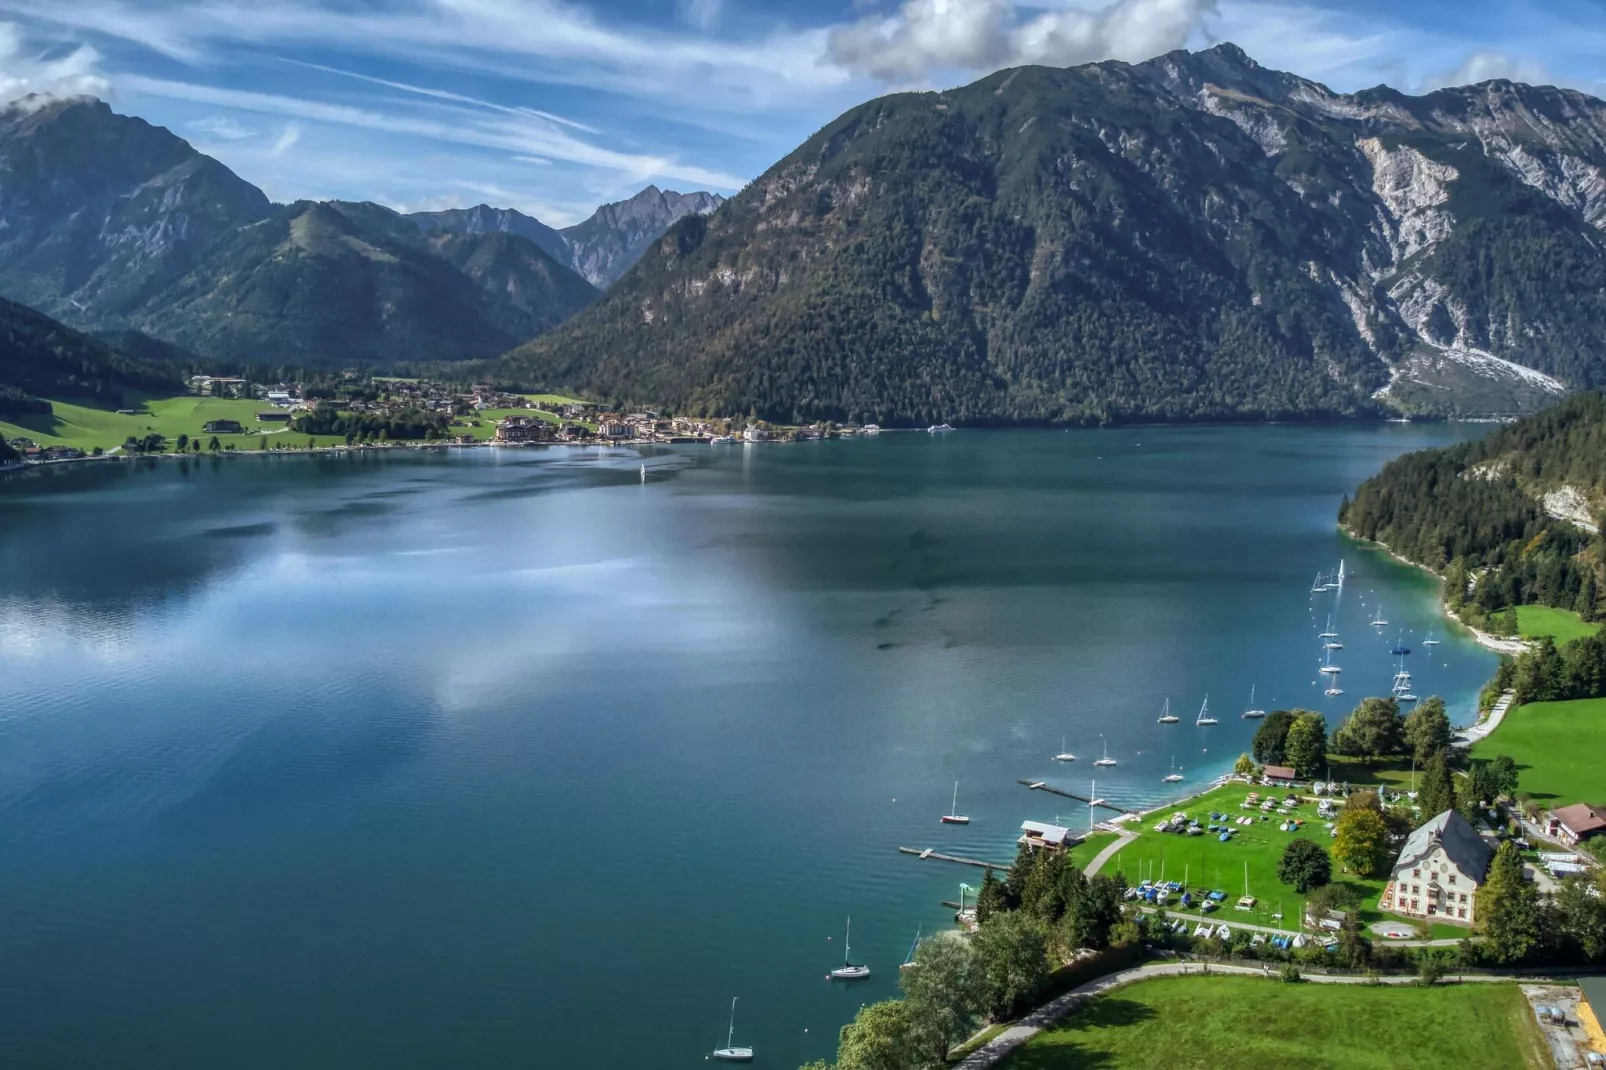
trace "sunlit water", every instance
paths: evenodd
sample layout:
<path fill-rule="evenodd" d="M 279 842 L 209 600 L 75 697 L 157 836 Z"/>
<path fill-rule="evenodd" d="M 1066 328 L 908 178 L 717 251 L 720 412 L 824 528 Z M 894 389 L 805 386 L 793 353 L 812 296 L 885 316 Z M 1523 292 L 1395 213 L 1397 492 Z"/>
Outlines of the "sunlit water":
<path fill-rule="evenodd" d="M 757 447 L 425 453 L 349 458 L 249 458 L 67 468 L 0 483 L 0 1060 L 8 1067 L 202 1068 L 692 1067 L 722 1038 L 730 996 L 741 996 L 737 1038 L 777 1068 L 832 1053 L 836 1031 L 862 1002 L 890 995 L 913 935 L 952 921 L 942 903 L 980 871 L 898 855 L 899 844 L 1005 860 L 1024 817 L 1086 825 L 1086 808 L 1017 786 L 1023 776 L 1086 791 L 1102 745 L 1119 765 L 1098 771 L 1098 793 L 1124 805 L 1161 802 L 1173 759 L 1195 787 L 1230 765 L 1256 726 L 1239 718 L 1253 684 L 1264 708 L 1304 704 L 1338 716 L 1391 681 L 1389 648 L 1403 631 L 1420 694 L 1443 693 L 1463 722 L 1494 660 L 1437 620 L 1431 578 L 1348 543 L 1333 528 L 1339 496 L 1397 452 L 1478 434 L 1479 428 L 1394 426 L 881 435 L 877 440 Z M 1344 643 L 1341 700 L 1322 696 L 1317 635 L 1331 610 Z M 830 985 L 847 914 L 870 983 Z M 1344 595 L 1310 595 L 1312 576 L 1348 561 Z M 956 779 L 969 828 L 939 826 Z M 1191 723 L 1207 693 L 1219 727 Z M 1167 696 L 1183 724 L 1155 723 Z"/>

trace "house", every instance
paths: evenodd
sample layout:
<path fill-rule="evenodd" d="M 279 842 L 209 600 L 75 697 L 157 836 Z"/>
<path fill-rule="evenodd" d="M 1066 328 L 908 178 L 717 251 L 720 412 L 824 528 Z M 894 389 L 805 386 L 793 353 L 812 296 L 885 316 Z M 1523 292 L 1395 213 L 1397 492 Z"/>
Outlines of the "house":
<path fill-rule="evenodd" d="M 743 433 L 743 440 L 749 442 L 758 442 L 768 440 L 770 436 L 768 431 L 762 429 L 755 426 L 748 426 Z"/>
<path fill-rule="evenodd" d="M 1606 830 L 1606 810 L 1582 802 L 1554 810 L 1548 815 L 1546 828 L 1547 834 L 1571 846 L 1575 846 L 1583 840 Z"/>
<path fill-rule="evenodd" d="M 1291 786 L 1297 778 L 1296 770 L 1291 767 L 1275 765 L 1266 765 L 1263 771 L 1263 779 L 1265 783 L 1270 785 Z"/>
<path fill-rule="evenodd" d="M 272 404 L 279 405 L 289 405 L 291 400 L 291 396 L 289 392 L 284 390 L 270 390 L 266 392 L 266 400 Z"/>
<path fill-rule="evenodd" d="M 1028 820 L 1022 823 L 1022 834 L 1017 842 L 1033 848 L 1045 848 L 1055 850 L 1061 850 L 1080 842 L 1080 837 L 1074 834 L 1068 829 L 1060 826 Z"/>
<path fill-rule="evenodd" d="M 1480 836 L 1455 810 L 1446 810 L 1411 833 L 1398 857 L 1380 901 L 1382 910 L 1413 917 L 1435 918 L 1469 924 L 1475 923 L 1475 894 L 1495 853 L 1492 845 Z"/>
<path fill-rule="evenodd" d="M 292 413 L 281 411 L 270 411 L 256 413 L 256 421 L 264 423 L 279 423 L 288 424 L 292 417 Z"/>
<path fill-rule="evenodd" d="M 597 435 L 603 439 L 618 440 L 629 440 L 634 434 L 634 428 L 628 423 L 622 420 L 606 420 L 598 424 Z"/>
<path fill-rule="evenodd" d="M 516 416 L 506 418 L 498 422 L 495 433 L 495 441 L 508 444 L 549 441 L 551 437 L 549 426 L 545 421 L 538 418 Z"/>
<path fill-rule="evenodd" d="M 238 421 L 230 419 L 215 419 L 204 424 L 202 429 L 203 433 L 220 434 L 237 434 L 243 432 L 243 427 Z"/>

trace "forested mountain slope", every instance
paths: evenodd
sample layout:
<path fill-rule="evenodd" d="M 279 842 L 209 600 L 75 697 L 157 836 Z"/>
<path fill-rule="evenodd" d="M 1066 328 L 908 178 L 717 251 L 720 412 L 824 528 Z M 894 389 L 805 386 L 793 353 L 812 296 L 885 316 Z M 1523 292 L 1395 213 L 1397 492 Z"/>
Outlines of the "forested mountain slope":
<path fill-rule="evenodd" d="M 1254 418 L 1373 414 L 1393 408 L 1437 412 L 1530 411 L 1569 389 L 1606 383 L 1606 105 L 1576 92 L 1495 82 L 1413 98 L 1384 89 L 1348 96 L 1257 65 L 1233 45 L 1131 65 L 1111 62 L 1064 70 L 1033 67 L 1002 71 L 953 92 L 896 94 L 857 107 L 829 125 L 713 214 L 684 217 L 588 312 L 506 357 L 503 377 L 704 411 L 749 412 L 781 420 L 852 419 L 910 423 Z"/>
<path fill-rule="evenodd" d="M 1539 603 L 1577 611 L 1588 620 L 1597 617 L 1603 548 L 1595 529 L 1606 510 L 1606 398 L 1594 392 L 1570 397 L 1550 409 L 1494 431 L 1479 441 L 1404 455 L 1362 484 L 1342 507 L 1339 521 L 1354 535 L 1383 543 L 1400 556 L 1447 574 L 1446 592 L 1453 605 L 1464 600 L 1479 615 L 1520 604 Z"/>
<path fill-rule="evenodd" d="M 66 398 L 110 406 L 120 405 L 126 391 L 168 392 L 181 388 L 178 374 L 170 368 L 145 362 L 55 321 L 35 310 L 0 298 L 0 418 L 51 411 L 44 398 Z"/>

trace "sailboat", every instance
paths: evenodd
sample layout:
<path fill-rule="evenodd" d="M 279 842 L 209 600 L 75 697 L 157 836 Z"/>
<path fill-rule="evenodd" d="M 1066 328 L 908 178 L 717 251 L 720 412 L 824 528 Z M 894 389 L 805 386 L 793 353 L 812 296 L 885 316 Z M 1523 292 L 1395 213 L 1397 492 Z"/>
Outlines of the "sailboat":
<path fill-rule="evenodd" d="M 1370 622 L 1373 626 L 1386 626 L 1389 622 L 1383 615 L 1383 608 L 1380 602 L 1378 609 L 1376 618 Z"/>
<path fill-rule="evenodd" d="M 1324 694 L 1331 697 L 1341 695 L 1345 692 L 1337 685 L 1337 679 L 1335 676 L 1331 681 L 1330 686 L 1325 690 Z"/>
<path fill-rule="evenodd" d="M 640 481 L 644 484 L 647 480 L 647 470 L 645 464 L 640 465 Z"/>
<path fill-rule="evenodd" d="M 1398 639 L 1395 647 L 1391 650 L 1391 654 L 1402 657 L 1410 654 L 1410 649 L 1403 644 L 1403 632 Z"/>
<path fill-rule="evenodd" d="M 1311 593 L 1322 593 L 1326 591 L 1327 587 L 1321 573 L 1318 572 L 1311 588 Z"/>
<path fill-rule="evenodd" d="M 733 1045 L 734 1027 L 734 1012 L 737 1000 L 733 996 L 726 1045 L 720 1048 L 716 1048 L 711 1054 L 712 1059 L 737 1062 L 751 1062 L 754 1057 L 753 1048 L 744 1046 L 740 1047 Z"/>
<path fill-rule="evenodd" d="M 1341 672 L 1341 668 L 1331 663 L 1331 652 L 1329 649 L 1324 656 L 1324 663 L 1319 669 L 1320 673 L 1332 675 L 1336 675 Z"/>
<path fill-rule="evenodd" d="M 941 817 L 940 822 L 948 824 L 968 825 L 970 820 L 968 816 L 958 815 L 957 810 L 957 792 L 958 780 L 954 786 L 953 800 L 949 813 Z"/>
<path fill-rule="evenodd" d="M 1158 722 L 1164 724 L 1178 723 L 1180 718 L 1170 712 L 1169 698 L 1167 698 L 1164 703 L 1162 714 L 1158 719 Z"/>
<path fill-rule="evenodd" d="M 1208 696 L 1206 696 L 1196 719 L 1196 726 L 1207 726 L 1219 724 L 1219 720 L 1208 713 Z"/>
<path fill-rule="evenodd" d="M 1241 715 L 1243 719 L 1260 719 L 1266 717 L 1266 710 L 1255 707 L 1255 686 L 1252 684 L 1251 695 L 1249 701 L 1249 705 Z"/>
<path fill-rule="evenodd" d="M 920 941 L 921 931 L 919 926 L 917 926 L 917 933 L 906 956 L 906 960 L 900 964 L 900 970 L 905 970 L 911 968 L 916 965 L 915 960 L 915 954 Z M 960 896 L 963 898 L 963 891 Z M 962 890 L 965 885 L 961 885 Z"/>
<path fill-rule="evenodd" d="M 1108 756 L 1107 745 L 1101 735 L 1101 744 L 1103 747 L 1103 756 L 1093 762 L 1093 766 L 1100 767 L 1115 766 L 1118 762 Z"/>
<path fill-rule="evenodd" d="M 1184 779 L 1183 775 L 1176 771 L 1174 757 L 1171 763 L 1171 772 L 1163 778 L 1163 782 L 1168 783 L 1175 783 L 1180 782 Z"/>
<path fill-rule="evenodd" d="M 1422 646 L 1435 646 L 1440 645 L 1440 640 L 1433 638 L 1433 631 L 1430 629 L 1426 638 L 1422 639 Z"/>
<path fill-rule="evenodd" d="M 1054 756 L 1054 761 L 1067 762 L 1076 760 L 1075 755 L 1069 752 L 1066 748 L 1064 735 L 1062 738 L 1062 751 Z"/>
<path fill-rule="evenodd" d="M 1337 633 L 1332 631 L 1331 622 L 1331 613 L 1327 618 L 1326 630 L 1318 636 L 1325 640 L 1337 639 Z"/>
<path fill-rule="evenodd" d="M 844 953 L 844 962 L 842 966 L 831 971 L 828 979 L 849 981 L 867 979 L 870 975 L 870 968 L 864 964 L 852 964 L 851 959 L 851 918 L 849 916 L 845 932 Z"/>
<path fill-rule="evenodd" d="M 1401 701 L 1416 701 L 1417 697 L 1412 692 L 1411 674 L 1403 668 L 1403 658 L 1401 656 L 1394 679 L 1392 690 L 1393 694 Z"/>

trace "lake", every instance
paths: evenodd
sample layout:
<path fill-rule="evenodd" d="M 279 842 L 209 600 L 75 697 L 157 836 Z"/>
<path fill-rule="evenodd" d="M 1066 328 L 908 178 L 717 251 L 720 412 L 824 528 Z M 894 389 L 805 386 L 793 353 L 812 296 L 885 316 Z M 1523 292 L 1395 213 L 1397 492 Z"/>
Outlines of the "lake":
<path fill-rule="evenodd" d="M 1333 523 L 1340 497 L 1395 454 L 1482 434 L 1484 426 L 1391 424 L 901 434 L 798 445 L 427 452 L 69 465 L 0 482 L 0 1046 L 8 1067 L 202 1068 L 692 1067 L 723 1039 L 730 997 L 741 996 L 736 1035 L 773 1068 L 833 1054 L 836 1032 L 861 1003 L 889 996 L 914 934 L 951 925 L 950 900 L 981 871 L 897 854 L 900 844 L 1007 861 L 1023 818 L 1087 825 L 1086 807 L 1018 786 L 1027 777 L 1086 792 L 1103 747 L 1118 764 L 1098 771 L 1097 793 L 1128 806 L 1164 802 L 1173 761 L 1195 789 L 1229 767 L 1254 734 L 1244 706 L 1320 708 L 1333 728 L 1363 695 L 1388 692 L 1396 637 L 1407 637 L 1419 695 L 1444 694 L 1456 724 L 1467 721 L 1496 660 L 1437 617 L 1434 580 L 1342 538 Z M 1330 615 L 1342 640 L 1343 697 L 1323 696 L 1317 637 Z M 873 966 L 869 983 L 830 984 L 851 913 L 854 957 Z M 1311 595 L 1312 578 L 1345 560 L 1343 593 Z M 969 827 L 940 826 L 956 780 Z M 1207 694 L 1219 726 L 1192 723 Z M 1156 723 L 1166 698 L 1183 723 Z"/>

